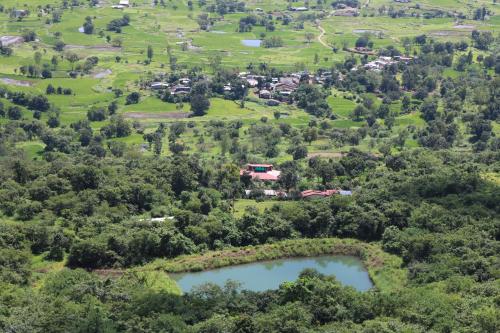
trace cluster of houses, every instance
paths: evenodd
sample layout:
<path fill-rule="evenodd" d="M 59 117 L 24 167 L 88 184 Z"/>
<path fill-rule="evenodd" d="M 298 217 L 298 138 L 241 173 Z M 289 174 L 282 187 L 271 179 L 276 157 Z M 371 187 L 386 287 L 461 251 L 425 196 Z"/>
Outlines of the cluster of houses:
<path fill-rule="evenodd" d="M 272 164 L 248 164 L 245 169 L 240 169 L 240 176 L 248 175 L 253 181 L 263 181 L 274 182 L 278 181 L 281 171 L 274 169 Z M 351 191 L 332 189 L 326 190 L 307 190 L 300 192 L 299 197 L 303 199 L 309 199 L 329 197 L 333 195 L 352 195 Z M 260 194 L 266 197 L 274 197 L 285 198 L 289 195 L 284 191 L 269 189 L 262 190 L 257 190 Z M 254 191 L 250 190 L 245 190 L 246 197 L 251 197 Z"/>
<path fill-rule="evenodd" d="M 255 93 L 259 98 L 267 100 L 267 104 L 270 106 L 278 105 L 280 102 L 289 101 L 292 94 L 298 87 L 302 79 L 306 76 L 311 80 L 314 78 L 305 72 L 292 73 L 285 77 L 277 77 L 271 78 L 271 82 L 265 82 L 265 77 L 242 72 L 238 75 L 241 79 L 245 80 L 250 88 L 255 88 Z"/>
<path fill-rule="evenodd" d="M 171 86 L 167 83 L 159 81 L 153 82 L 151 83 L 150 88 L 153 90 L 160 90 L 169 89 L 172 95 L 185 95 L 190 93 L 191 91 L 191 80 L 188 78 L 183 78 L 179 79 L 178 84 Z"/>
<path fill-rule="evenodd" d="M 258 97 L 267 101 L 267 105 L 272 106 L 278 105 L 281 102 L 289 102 L 293 93 L 299 86 L 302 82 L 306 82 L 310 84 L 324 84 L 327 80 L 332 78 L 332 71 L 323 71 L 319 72 L 315 75 L 310 74 L 306 71 L 292 73 L 282 77 L 273 77 L 270 82 L 264 82 L 265 77 L 261 76 L 253 75 L 244 72 L 239 74 L 240 78 L 246 80 L 248 86 L 255 89 L 255 93 Z"/>
<path fill-rule="evenodd" d="M 387 66 L 401 62 L 409 63 L 414 58 L 410 57 L 398 56 L 391 57 L 385 56 L 381 56 L 374 60 L 369 62 L 364 65 L 363 67 L 368 70 L 379 71 L 381 71 Z"/>
<path fill-rule="evenodd" d="M 332 71 L 321 71 L 314 75 L 310 74 L 306 71 L 287 74 L 288 75 L 281 77 L 265 78 L 265 76 L 244 72 L 239 73 L 238 77 L 246 82 L 247 86 L 252 89 L 256 96 L 266 101 L 267 106 L 274 106 L 278 105 L 282 102 L 290 102 L 292 93 L 297 90 L 301 82 L 307 82 L 311 84 L 324 84 L 327 80 L 332 78 Z M 150 83 L 148 87 L 152 90 L 162 90 L 169 89 L 172 95 L 181 95 L 190 94 L 192 81 L 188 78 L 180 78 L 177 84 L 170 84 L 159 80 Z M 223 88 L 225 92 L 230 92 L 233 88 L 230 83 L 226 83 Z"/>
<path fill-rule="evenodd" d="M 303 199 L 317 199 L 329 197 L 334 196 L 332 195 L 351 196 L 353 191 L 342 190 L 330 189 L 328 190 L 306 190 L 299 193 L 298 198 Z M 257 192 L 265 197 L 272 198 L 274 197 L 279 198 L 288 198 L 288 194 L 284 191 L 274 190 L 270 189 L 258 190 L 257 191 L 253 190 L 249 190 L 245 190 L 245 195 L 250 198 L 254 196 Z"/>
<path fill-rule="evenodd" d="M 352 17 L 359 16 L 360 13 L 358 8 L 354 7 L 347 6 L 346 4 L 338 4 L 336 7 L 336 9 L 333 14 L 335 16 L 345 16 Z"/>
<path fill-rule="evenodd" d="M 261 99 L 269 106 L 276 106 L 283 102 L 291 102 L 292 95 L 298 88 L 301 83 L 306 82 L 310 84 L 323 84 L 332 79 L 333 75 L 332 71 L 318 71 L 315 75 L 311 74 L 306 71 L 301 71 L 287 74 L 281 77 L 274 77 L 270 78 L 260 75 L 253 74 L 248 72 L 239 72 L 238 77 L 246 82 L 247 86 Z M 379 56 L 378 58 L 363 65 L 352 68 L 353 72 L 357 70 L 361 67 L 373 71 L 381 71 L 388 66 L 402 62 L 408 64 L 415 58 L 404 56 Z M 151 90 L 162 90 L 169 89 L 172 95 L 184 96 L 190 93 L 192 83 L 189 78 L 185 77 L 178 80 L 176 84 L 171 84 L 161 81 L 152 82 L 149 86 Z M 230 92 L 233 88 L 230 83 L 226 83 L 223 88 L 225 92 Z M 341 75 L 338 79 L 342 79 Z"/>
<path fill-rule="evenodd" d="M 318 71 L 315 75 L 311 74 L 306 71 L 301 71 L 287 74 L 281 77 L 274 77 L 270 78 L 260 75 L 253 74 L 248 72 L 239 72 L 238 77 L 246 82 L 247 86 L 261 99 L 266 101 L 267 106 L 276 106 L 283 102 L 291 102 L 292 95 L 298 88 L 301 83 L 306 82 L 310 84 L 323 84 L 332 79 L 333 75 L 332 71 Z M 184 96 L 190 93 L 192 83 L 189 78 L 185 77 L 178 80 L 176 84 L 171 84 L 161 81 L 152 82 L 149 86 L 151 90 L 160 90 L 169 89 L 172 95 Z M 379 56 L 378 58 L 360 66 L 368 70 L 377 71 L 381 71 L 387 66 L 401 62 L 408 63 L 414 59 L 413 57 L 399 56 Z M 230 92 L 233 88 L 230 83 L 226 83 L 223 88 L 225 92 Z M 359 66 L 352 69 L 354 71 L 359 70 Z M 341 75 L 338 79 L 342 79 Z"/>

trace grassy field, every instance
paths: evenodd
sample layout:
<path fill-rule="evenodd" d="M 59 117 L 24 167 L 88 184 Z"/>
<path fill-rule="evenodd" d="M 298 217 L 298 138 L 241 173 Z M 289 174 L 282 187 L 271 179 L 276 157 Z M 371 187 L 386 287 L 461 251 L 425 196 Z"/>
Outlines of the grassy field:
<path fill-rule="evenodd" d="M 209 120 L 241 120 L 244 124 L 240 134 L 244 143 L 249 143 L 244 134 L 248 127 L 264 118 L 271 124 L 283 122 L 296 127 L 305 127 L 314 118 L 293 106 L 285 105 L 272 108 L 260 103 L 247 101 L 242 109 L 237 103 L 219 98 L 212 98 L 210 110 L 205 117 L 178 119 L 175 114 L 188 115 L 189 104 L 179 105 L 162 102 L 150 92 L 139 89 L 137 82 L 159 72 L 170 72 L 168 51 L 176 58 L 179 69 L 184 70 L 196 66 L 211 74 L 210 58 L 216 55 L 221 57 L 221 67 L 243 72 L 250 65 L 266 64 L 284 70 L 330 68 L 334 61 L 341 61 L 350 54 L 342 50 L 343 46 L 352 47 L 358 37 L 366 33 L 370 35 L 376 49 L 392 45 L 403 51 L 402 39 L 424 33 L 439 41 L 458 41 L 468 39 L 473 29 L 497 31 L 500 26 L 499 15 L 484 21 L 458 20 L 451 17 L 425 19 L 421 16 L 393 18 L 377 13 L 382 6 L 407 9 L 420 15 L 433 10 L 468 13 L 474 8 L 485 6 L 494 11 L 496 7 L 490 1 L 479 0 L 471 4 L 456 0 L 420 1 L 421 9 L 387 0 L 371 0 L 362 5 L 361 15 L 354 17 L 335 16 L 330 5 L 307 11 L 307 15 L 318 14 L 318 19 L 304 19 L 304 14 L 287 11 L 288 1 L 252 0 L 245 1 L 248 13 L 208 14 L 215 19 L 209 31 L 200 31 L 196 17 L 207 10 L 195 2 L 191 11 L 186 1 L 178 0 L 166 1 L 165 7 L 152 5 L 150 1 L 132 1 L 132 7 L 120 11 L 110 7 L 118 1 L 100 1 L 99 7 L 79 6 L 62 10 L 61 22 L 50 22 L 51 15 L 39 10 L 39 6 L 52 5 L 59 7 L 60 1 L 50 0 L 17 1 L 7 0 L 2 2 L 5 10 L 0 16 L 0 35 L 20 35 L 26 29 L 36 30 L 38 41 L 14 46 L 13 56 L 0 58 L 0 77 L 30 82 L 31 86 L 7 86 L 14 90 L 43 94 L 48 85 L 72 89 L 73 95 L 50 95 L 49 99 L 60 111 L 60 120 L 63 126 L 86 118 L 87 110 L 93 106 L 105 107 L 115 99 L 112 89 L 120 89 L 126 94 L 139 90 L 143 96 L 138 104 L 125 105 L 125 97 L 117 98 L 120 113 L 130 120 L 140 122 L 147 132 L 153 130 L 159 122 L 194 121 L 200 130 Z M 331 127 L 358 129 L 366 123 L 351 120 L 351 114 L 356 105 L 357 96 L 333 90 L 327 100 L 337 119 L 329 121 Z M 49 63 L 54 55 L 59 63 L 51 66 L 53 78 L 43 80 L 28 78 L 19 74 L 19 66 L 32 64 L 35 51 L 41 53 L 40 64 Z M 240 18 L 252 13 L 258 6 L 274 18 L 275 31 L 267 31 L 263 26 L 254 26 L 250 32 L 237 32 Z M 74 79 L 68 77 L 68 71 L 89 56 L 97 56 L 100 62 L 91 72 Z M 281 47 L 269 49 L 242 45 L 243 39 L 261 39 L 262 35 L 280 37 L 285 44 Z M 394 133 L 407 126 L 423 127 L 424 123 L 417 113 L 397 116 L 395 123 Z M 131 17 L 130 25 L 123 28 L 121 33 L 106 31 L 106 26 L 111 20 L 121 18 L 125 13 Z M 197 150 L 196 139 L 191 129 L 180 137 L 192 152 Z M 20 21 L 9 18 L 9 8 L 28 9 L 31 14 Z M 28 142 L 21 145 L 34 159 L 43 147 L 39 142 Z M 95 28 L 92 35 L 82 34 L 79 30 L 87 16 L 92 18 Z M 219 151 L 218 143 L 205 136 L 204 154 L 213 154 Z M 310 151 L 323 151 L 330 144 L 323 139 L 311 144 Z M 144 143 L 141 135 L 136 134 L 122 141 L 136 145 Z M 68 52 L 76 53 L 81 60 L 73 65 L 63 57 Z M 144 64 L 148 44 L 154 48 L 154 55 L 151 64 Z M 66 44 L 64 52 L 56 52 L 53 47 L 59 39 Z M 276 17 L 285 14 L 293 18 L 292 23 L 286 25 Z M 443 75 L 456 78 L 460 73 L 452 69 L 446 69 Z M 395 103 L 390 107 L 396 114 L 400 114 L 400 104 Z M 92 127 L 97 130 L 108 122 L 92 122 Z M 290 159 L 289 155 L 281 153 L 276 162 Z M 326 30 L 322 39 L 326 46 L 319 42 L 320 29 Z M 285 115 L 278 120 L 273 118 L 276 110 Z M 23 117 L 30 119 L 31 113 L 23 108 Z M 367 150 L 368 142 L 366 138 L 359 146 Z M 112 47 L 115 40 L 121 40 L 121 47 Z M 339 150 L 330 146 L 325 152 L 335 152 Z M 409 140 L 408 147 L 414 146 L 417 142 Z M 302 2 L 295 2 L 291 6 L 300 6 Z M 297 27 L 297 22 L 303 22 L 303 27 Z M 309 32 L 313 39 L 305 40 Z M 182 47 L 183 42 L 190 46 L 186 49 Z M 411 45 L 410 53 L 418 46 Z M 0 99 L 8 107 L 10 102 Z M 282 142 L 281 147 L 286 149 L 286 144 Z M 339 50 L 333 53 L 332 47 Z"/>
<path fill-rule="evenodd" d="M 290 206 L 296 204 L 292 201 L 273 201 L 275 200 L 258 202 L 251 199 L 240 199 L 235 202 L 234 209 L 234 215 L 237 217 L 241 217 L 244 213 L 247 207 L 251 207 L 255 208 L 262 213 L 266 209 L 271 209 L 274 205 L 281 207 L 286 206 Z"/>

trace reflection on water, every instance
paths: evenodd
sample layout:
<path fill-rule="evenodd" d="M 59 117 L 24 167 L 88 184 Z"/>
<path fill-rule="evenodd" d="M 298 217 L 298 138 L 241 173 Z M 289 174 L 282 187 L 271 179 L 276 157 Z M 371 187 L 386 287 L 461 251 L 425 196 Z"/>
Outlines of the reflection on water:
<path fill-rule="evenodd" d="M 172 276 L 177 282 L 183 291 L 189 291 L 195 286 L 210 282 L 223 286 L 227 280 L 232 280 L 240 282 L 243 289 L 258 291 L 262 291 L 270 289 L 277 289 L 282 282 L 295 280 L 304 269 L 314 269 L 323 274 L 330 275 L 334 275 L 342 284 L 351 286 L 360 291 L 365 291 L 369 289 L 373 286 L 366 269 L 362 263 L 358 258 L 350 256 L 318 256 L 320 257 L 302 258 L 288 258 L 248 264 L 231 266 L 207 271 L 177 274 L 172 274 Z"/>

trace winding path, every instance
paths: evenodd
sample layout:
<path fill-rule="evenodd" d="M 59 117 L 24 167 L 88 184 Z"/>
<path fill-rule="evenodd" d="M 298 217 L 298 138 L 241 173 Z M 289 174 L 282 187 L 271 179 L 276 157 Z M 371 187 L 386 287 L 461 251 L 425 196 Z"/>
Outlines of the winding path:
<path fill-rule="evenodd" d="M 325 33 L 326 33 L 323 27 L 320 27 L 322 26 L 318 24 L 318 26 L 317 26 L 320 31 L 320 35 L 318 35 L 317 39 L 319 43 L 323 45 L 325 47 L 329 49 L 331 49 L 331 47 L 324 41 L 323 41 L 322 37 L 324 37 Z"/>

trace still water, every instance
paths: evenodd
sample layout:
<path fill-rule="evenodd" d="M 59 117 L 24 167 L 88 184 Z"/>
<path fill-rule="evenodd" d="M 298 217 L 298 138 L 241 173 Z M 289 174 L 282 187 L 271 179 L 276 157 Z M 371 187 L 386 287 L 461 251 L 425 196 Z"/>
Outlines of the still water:
<path fill-rule="evenodd" d="M 245 39 L 241 41 L 244 46 L 253 47 L 260 47 L 262 41 L 258 39 Z"/>
<path fill-rule="evenodd" d="M 296 280 L 302 270 L 308 268 L 312 268 L 326 275 L 334 275 L 338 281 L 345 285 L 351 286 L 360 291 L 365 291 L 369 289 L 373 286 L 366 269 L 363 264 L 358 258 L 350 256 L 331 256 L 308 257 L 280 259 L 225 267 L 206 271 L 175 274 L 170 274 L 184 292 L 190 291 L 195 286 L 210 282 L 218 285 L 223 286 L 227 280 L 239 281 L 244 289 L 255 291 L 262 291 L 272 289 L 278 289 L 280 284 L 286 281 L 292 281 Z"/>

